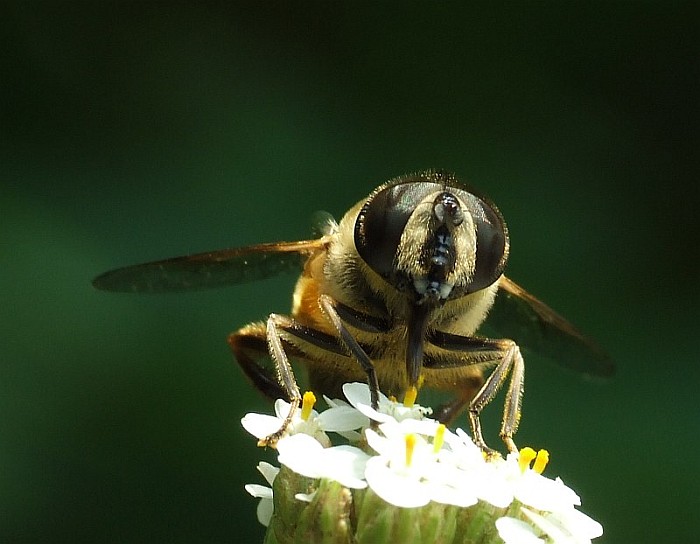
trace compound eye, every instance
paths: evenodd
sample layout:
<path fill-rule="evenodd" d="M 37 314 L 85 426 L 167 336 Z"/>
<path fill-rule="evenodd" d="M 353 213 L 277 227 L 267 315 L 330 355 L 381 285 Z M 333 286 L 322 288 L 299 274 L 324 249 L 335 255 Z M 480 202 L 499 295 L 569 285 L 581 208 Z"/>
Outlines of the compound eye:
<path fill-rule="evenodd" d="M 441 185 L 435 183 L 423 181 L 411 181 L 382 188 L 370 197 L 360 211 L 356 220 L 354 238 L 357 251 L 364 261 L 377 273 L 386 279 L 394 274 L 394 261 L 401 239 L 403 232 L 410 217 L 417 205 L 423 201 L 428 195 L 440 190 Z"/>
<path fill-rule="evenodd" d="M 472 212 L 476 234 L 476 261 L 474 273 L 467 292 L 475 292 L 491 285 L 500 277 L 504 270 L 508 255 L 509 246 L 507 228 L 500 214 L 488 204 L 481 199 L 477 199 L 479 204 L 477 213 Z"/>

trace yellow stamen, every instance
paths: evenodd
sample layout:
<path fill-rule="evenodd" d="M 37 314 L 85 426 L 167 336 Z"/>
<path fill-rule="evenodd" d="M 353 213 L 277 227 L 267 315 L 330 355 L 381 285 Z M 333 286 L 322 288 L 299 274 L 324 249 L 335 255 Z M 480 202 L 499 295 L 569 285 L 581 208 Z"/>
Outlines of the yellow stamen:
<path fill-rule="evenodd" d="M 392 402 L 397 402 L 397 398 L 393 395 L 391 395 L 387 398 Z"/>
<path fill-rule="evenodd" d="M 519 459 L 518 461 L 521 472 L 525 472 L 526 469 L 529 468 L 531 462 L 536 458 L 537 455 L 533 448 L 528 447 L 520 449 L 519 455 Z"/>
<path fill-rule="evenodd" d="M 444 424 L 439 424 L 437 428 L 433 443 L 433 452 L 437 454 L 441 448 L 444 442 L 444 438 L 446 427 Z"/>
<path fill-rule="evenodd" d="M 542 449 L 538 451 L 535 461 L 533 465 L 533 470 L 537 473 L 541 475 L 549 461 L 549 454 L 547 450 Z"/>
<path fill-rule="evenodd" d="M 316 401 L 316 398 L 313 392 L 308 391 L 303 394 L 302 404 L 301 415 L 302 420 L 307 421 L 309 418 L 314 405 Z"/>
<path fill-rule="evenodd" d="M 406 462 L 406 466 L 409 467 L 411 466 L 413 454 L 415 446 L 417 439 L 415 434 L 411 433 L 405 436 L 406 454 L 405 460 Z"/>
<path fill-rule="evenodd" d="M 403 403 L 405 407 L 409 408 L 413 406 L 417 397 L 418 392 L 416 386 L 410 386 L 406 391 Z"/>

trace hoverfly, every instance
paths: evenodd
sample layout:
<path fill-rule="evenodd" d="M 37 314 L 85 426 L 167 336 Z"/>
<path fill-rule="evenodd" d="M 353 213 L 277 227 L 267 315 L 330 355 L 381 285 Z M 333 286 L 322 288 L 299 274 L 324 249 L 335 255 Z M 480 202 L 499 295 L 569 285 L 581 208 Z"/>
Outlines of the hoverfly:
<path fill-rule="evenodd" d="M 518 343 L 558 360 L 562 364 L 589 375 L 610 376 L 614 368 L 606 354 L 557 313 L 502 274 L 509 254 L 508 229 L 495 204 L 448 172 L 430 170 L 389 180 L 351 208 L 339 222 L 327 221 L 319 238 L 302 241 L 266 243 L 174 258 L 116 269 L 97 276 L 92 285 L 101 290 L 148 293 L 182 291 L 238 284 L 301 268 L 290 315 L 271 314 L 266 321 L 253 322 L 230 334 L 227 340 L 238 364 L 257 389 L 269 398 L 287 398 L 293 403 L 288 422 L 302 399 L 289 360 L 304 363 L 312 391 L 338 397 L 342 383 L 367 380 L 375 408 L 379 391 L 398 396 L 410 388 L 422 386 L 450 393 L 452 398 L 436 411 L 439 420 L 450 421 L 466 409 L 475 444 L 490 453 L 481 433 L 480 414 L 509 377 L 500 434 L 509 451 L 516 451 L 513 436 L 518 429 L 525 366 Z M 508 338 L 491 339 L 477 333 L 490 310 L 497 329 Z M 274 445 L 289 423 L 261 443 Z M 273 360 L 274 369 L 261 363 L 267 356 Z"/>

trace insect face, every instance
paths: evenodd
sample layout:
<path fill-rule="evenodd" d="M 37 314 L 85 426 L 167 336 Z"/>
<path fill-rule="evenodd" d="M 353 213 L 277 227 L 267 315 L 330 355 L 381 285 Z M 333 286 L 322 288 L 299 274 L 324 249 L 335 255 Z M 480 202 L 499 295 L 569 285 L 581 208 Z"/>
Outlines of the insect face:
<path fill-rule="evenodd" d="M 492 204 L 459 186 L 451 175 L 439 173 L 430 180 L 420 176 L 403 178 L 380 187 L 370 195 L 358 214 L 354 231 L 354 243 L 358 253 L 371 269 L 398 290 L 418 304 L 436 305 L 483 289 L 494 283 L 501 276 L 507 260 L 509 245 L 507 229 L 499 212 Z"/>

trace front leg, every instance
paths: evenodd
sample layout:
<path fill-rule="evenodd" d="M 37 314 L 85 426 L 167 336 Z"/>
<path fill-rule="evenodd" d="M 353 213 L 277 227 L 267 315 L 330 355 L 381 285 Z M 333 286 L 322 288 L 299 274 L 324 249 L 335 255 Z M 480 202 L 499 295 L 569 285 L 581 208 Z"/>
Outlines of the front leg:
<path fill-rule="evenodd" d="M 270 315 L 265 326 L 261 323 L 250 325 L 229 336 L 229 343 L 238 363 L 257 388 L 267 396 L 273 398 L 286 398 L 291 404 L 290 410 L 279 429 L 274 433 L 260 440 L 258 445 L 274 447 L 276 443 L 288 430 L 301 401 L 301 396 L 288 355 L 302 359 L 309 363 L 313 361 L 323 363 L 340 356 L 343 360 L 349 356 L 359 362 L 364 370 L 370 384 L 372 406 L 378 409 L 378 383 L 374 367 L 365 350 L 350 333 L 337 312 L 332 298 L 322 295 L 319 299 L 319 305 L 338 333 L 338 337 L 312 327 L 306 326 L 287 316 L 276 314 Z M 257 361 L 267 352 L 274 365 L 275 375 Z M 340 305 L 340 310 L 347 315 L 351 311 Z M 364 315 L 355 313 L 353 319 L 361 319 Z M 372 327 L 377 326 L 369 321 L 365 326 Z M 355 363 L 350 358 L 346 364 Z"/>
<path fill-rule="evenodd" d="M 357 341 L 345 325 L 334 305 L 334 301 L 329 295 L 320 295 L 319 300 L 319 304 L 327 317 L 338 333 L 341 341 L 347 350 L 349 355 L 358 361 L 367 376 L 371 402 L 371 407 L 376 410 L 378 409 L 379 397 L 379 387 L 377 375 L 374 365 L 364 349 Z"/>
<path fill-rule="evenodd" d="M 267 321 L 267 336 L 268 348 L 270 356 L 275 365 L 278 382 L 285 390 L 289 399 L 290 405 L 290 409 L 282 424 L 278 430 L 272 434 L 262 439 L 258 443 L 259 446 L 270 446 L 274 447 L 281 437 L 287 432 L 300 405 L 302 400 L 300 392 L 292 369 L 283 346 L 279 330 L 279 322 L 282 318 L 276 314 L 271 314 Z"/>
<path fill-rule="evenodd" d="M 273 313 L 271 317 L 275 325 L 274 329 L 270 329 L 270 323 L 261 321 L 250 324 L 229 335 L 228 342 L 235 359 L 244 373 L 258 390 L 271 400 L 282 399 L 290 400 L 289 393 L 281 383 L 277 364 L 273 358 L 273 366 L 262 364 L 260 360 L 271 357 L 269 336 L 274 335 L 280 338 L 287 358 L 310 361 L 311 353 L 318 353 L 317 357 L 320 361 L 339 356 L 347 356 L 346 350 L 339 342 L 337 337 L 311 327 L 302 325 L 291 317 Z"/>
<path fill-rule="evenodd" d="M 236 359 L 246 376 L 250 378 L 255 387 L 272 400 L 282 398 L 291 402 L 290 410 L 279 429 L 270 435 L 259 440 L 258 445 L 274 447 L 279 440 L 288 430 L 301 401 L 301 395 L 287 354 L 290 349 L 293 356 L 303 356 L 303 351 L 283 339 L 282 334 L 286 332 L 316 346 L 331 352 L 342 351 L 333 338 L 319 331 L 301 326 L 291 318 L 277 314 L 271 314 L 266 323 L 258 322 L 247 326 L 229 336 L 228 341 Z M 274 365 L 274 373 L 258 361 L 266 355 L 270 357 Z"/>
<path fill-rule="evenodd" d="M 289 397 L 270 368 L 260 363 L 261 359 L 269 356 L 266 326 L 265 322 L 256 322 L 245 326 L 239 330 L 230 334 L 227 340 L 236 361 L 245 375 L 255 387 L 259 391 L 266 397 L 271 400 L 283 398 L 289 401 Z"/>

